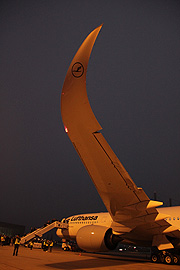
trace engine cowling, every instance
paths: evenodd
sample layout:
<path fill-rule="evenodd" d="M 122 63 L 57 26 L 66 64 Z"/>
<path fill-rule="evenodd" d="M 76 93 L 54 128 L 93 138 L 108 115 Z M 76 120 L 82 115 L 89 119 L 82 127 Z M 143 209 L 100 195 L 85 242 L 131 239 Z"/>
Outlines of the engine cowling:
<path fill-rule="evenodd" d="M 116 236 L 112 234 L 112 230 L 113 229 L 102 226 L 94 225 L 88 225 L 79 229 L 79 230 L 76 237 L 76 241 L 79 247 L 83 250 L 91 252 L 95 252 L 112 250 L 116 248 L 117 244 L 120 240 L 118 237 L 118 241 L 116 237 Z"/>

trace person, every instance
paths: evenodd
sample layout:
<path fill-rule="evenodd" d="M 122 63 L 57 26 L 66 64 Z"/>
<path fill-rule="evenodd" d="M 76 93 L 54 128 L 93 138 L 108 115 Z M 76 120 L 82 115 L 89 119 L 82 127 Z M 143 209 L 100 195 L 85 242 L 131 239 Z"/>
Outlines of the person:
<path fill-rule="evenodd" d="M 49 246 L 50 248 L 50 252 L 52 252 L 53 245 L 53 241 L 51 241 Z"/>
<path fill-rule="evenodd" d="M 20 244 L 20 238 L 18 234 L 15 239 L 14 247 L 13 256 L 16 255 L 17 257 L 18 253 L 18 252 Z"/>
<path fill-rule="evenodd" d="M 46 240 L 44 240 L 42 246 L 43 251 L 46 251 Z"/>
<path fill-rule="evenodd" d="M 48 252 L 49 242 L 50 241 L 46 240 L 45 249 L 46 252 Z"/>
<path fill-rule="evenodd" d="M 31 241 L 30 240 L 29 247 L 32 251 L 33 246 L 33 242 Z"/>
<path fill-rule="evenodd" d="M 4 246 L 5 244 L 5 237 L 4 233 L 1 237 L 1 245 Z"/>
<path fill-rule="evenodd" d="M 14 237 L 12 237 L 11 240 L 11 244 L 13 247 L 14 241 Z"/>

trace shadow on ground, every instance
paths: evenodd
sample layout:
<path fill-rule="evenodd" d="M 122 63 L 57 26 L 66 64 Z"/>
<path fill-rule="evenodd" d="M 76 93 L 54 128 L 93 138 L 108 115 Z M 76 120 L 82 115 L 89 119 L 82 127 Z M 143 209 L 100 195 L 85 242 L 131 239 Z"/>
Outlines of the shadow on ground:
<path fill-rule="evenodd" d="M 45 266 L 50 267 L 56 269 L 89 269 L 94 268 L 94 269 L 102 267 L 118 266 L 127 265 L 131 265 L 135 263 L 135 261 L 124 260 L 120 259 L 114 258 L 113 259 L 96 257 L 97 258 L 86 259 L 75 261 L 62 262 L 50 264 L 46 264 Z M 141 259 L 141 263 L 147 263 L 147 261 L 142 261 Z M 136 261 L 137 263 L 137 260 Z"/>

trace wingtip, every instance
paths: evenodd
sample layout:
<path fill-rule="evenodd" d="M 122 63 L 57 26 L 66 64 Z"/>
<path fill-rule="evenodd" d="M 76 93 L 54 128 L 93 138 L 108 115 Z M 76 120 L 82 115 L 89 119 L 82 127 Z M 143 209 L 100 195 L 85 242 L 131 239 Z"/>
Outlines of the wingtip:
<path fill-rule="evenodd" d="M 101 29 L 102 25 L 95 28 L 86 38 L 81 45 L 74 57 L 70 65 L 66 75 L 62 91 L 61 98 L 61 112 L 62 118 L 65 128 L 65 130 L 68 135 L 72 134 L 72 130 L 71 125 L 75 130 L 78 122 L 82 125 L 88 122 L 88 128 L 93 132 L 97 131 L 102 129 L 100 125 L 96 119 L 93 113 L 88 100 L 86 89 L 86 78 L 87 68 L 89 60 L 90 55 L 96 39 Z"/>

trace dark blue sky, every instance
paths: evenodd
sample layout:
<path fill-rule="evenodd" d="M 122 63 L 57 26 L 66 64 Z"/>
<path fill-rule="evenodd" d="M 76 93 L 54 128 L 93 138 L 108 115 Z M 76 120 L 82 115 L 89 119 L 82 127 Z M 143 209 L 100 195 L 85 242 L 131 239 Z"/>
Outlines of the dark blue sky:
<path fill-rule="evenodd" d="M 1 181 L 0 192 L 0 221 L 23 224 L 29 226 L 40 226 L 49 219 L 55 218 L 60 219 L 76 213 L 96 212 L 106 210 L 97 192 L 64 130 L 60 113 L 60 94 L 68 67 L 75 53 L 87 35 L 96 27 L 103 23 L 103 27 L 95 44 L 89 64 L 87 78 L 87 90 L 91 105 L 96 116 L 103 129 L 103 134 L 134 181 L 136 185 L 143 188 L 149 197 L 153 199 L 154 190 L 157 192 L 157 199 L 163 201 L 167 206 L 169 198 L 173 198 L 173 204 L 179 204 L 180 174 L 180 23 L 180 2 L 175 0 L 153 1 L 149 0 L 85 1 L 49 1 L 45 0 L 33 1 L 7 1 L 1 1 L 0 8 L 0 87 L 1 94 L 0 119 L 1 126 L 0 137 L 1 144 L 0 157 L 1 170 L 0 177 Z"/>

